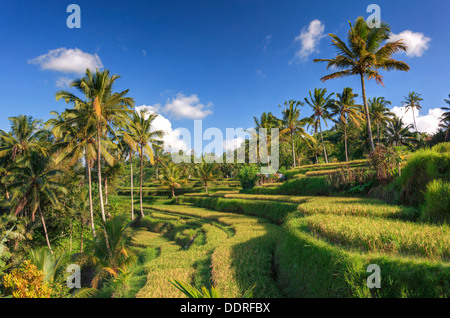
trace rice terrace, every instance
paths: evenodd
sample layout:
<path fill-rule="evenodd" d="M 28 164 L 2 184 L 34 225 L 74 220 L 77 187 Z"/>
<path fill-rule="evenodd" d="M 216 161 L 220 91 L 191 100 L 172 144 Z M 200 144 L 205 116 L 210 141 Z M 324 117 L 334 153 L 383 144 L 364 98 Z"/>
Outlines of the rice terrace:
<path fill-rule="evenodd" d="M 449 4 L 443 0 L 431 8 L 418 1 L 379 1 L 373 4 L 356 1 L 247 1 L 111 1 L 105 10 L 101 1 L 27 3 L 34 15 L 21 11 L 20 1 L 5 0 L 0 6 L 9 45 L 0 54 L 8 62 L 3 69 L 9 80 L 3 80 L 0 123 L 0 298 L 260 298 L 448 298 L 450 294 L 450 111 L 449 65 L 436 62 L 448 57 Z M 405 16 L 424 14 L 420 24 Z M 266 303 L 245 309 L 270 310 Z M 23 38 L 20 44 L 11 38 Z"/>

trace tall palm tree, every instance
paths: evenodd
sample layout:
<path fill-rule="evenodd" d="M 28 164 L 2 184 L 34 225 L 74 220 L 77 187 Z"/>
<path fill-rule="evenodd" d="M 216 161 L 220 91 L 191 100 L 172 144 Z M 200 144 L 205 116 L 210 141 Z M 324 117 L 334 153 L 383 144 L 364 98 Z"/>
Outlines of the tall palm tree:
<path fill-rule="evenodd" d="M 373 123 L 377 126 L 377 140 L 379 145 L 381 141 L 381 136 L 380 127 L 385 126 L 391 121 L 394 115 L 387 106 L 391 104 L 391 102 L 387 100 L 383 97 L 374 97 L 368 101 L 369 105 L 369 113 Z"/>
<path fill-rule="evenodd" d="M 438 125 L 446 131 L 445 138 L 444 140 L 446 141 L 448 136 L 448 133 L 450 129 L 450 107 L 442 107 L 441 109 L 444 111 L 440 119 L 440 125 Z M 450 93 L 449 95 L 449 100 L 445 99 L 444 101 L 450 106 Z"/>
<path fill-rule="evenodd" d="M 114 158 L 110 157 L 106 154 L 106 149 L 102 146 L 101 141 L 106 138 L 108 133 L 115 135 L 114 128 L 122 125 L 126 118 L 126 114 L 130 112 L 130 107 L 134 106 L 134 99 L 126 96 L 130 90 L 125 90 L 119 93 L 113 93 L 113 87 L 116 81 L 121 76 L 115 75 L 110 76 L 109 70 L 97 71 L 93 74 L 88 68 L 84 77 L 73 82 L 70 86 L 75 88 L 84 95 L 84 100 L 69 92 L 61 90 L 56 93 L 56 100 L 64 99 L 66 103 L 73 102 L 76 110 L 83 113 L 80 119 L 83 118 L 85 122 L 85 130 L 93 126 L 96 131 L 97 155 L 97 170 L 100 205 L 102 216 L 102 221 L 106 221 L 102 189 L 101 163 L 102 155 L 109 165 L 114 162 Z"/>
<path fill-rule="evenodd" d="M 186 183 L 187 181 L 185 178 L 183 174 L 183 170 L 179 168 L 176 164 L 172 163 L 169 163 L 163 170 L 163 174 L 159 176 L 162 186 L 166 186 L 170 189 L 172 193 L 172 197 L 175 198 L 175 193 L 174 189 L 177 188 L 181 188 L 182 184 Z"/>
<path fill-rule="evenodd" d="M 361 105 L 356 105 L 355 99 L 359 94 L 354 94 L 352 88 L 346 87 L 342 93 L 336 93 L 337 98 L 335 102 L 330 104 L 331 110 L 331 116 L 338 116 L 337 122 L 343 125 L 344 131 L 344 138 L 345 152 L 346 162 L 349 161 L 348 157 L 347 134 L 347 128 L 349 121 L 355 124 L 358 128 L 363 118 L 361 111 Z"/>
<path fill-rule="evenodd" d="M 46 240 L 49 250 L 53 253 L 50 243 L 45 222 L 44 215 L 42 211 L 42 207 L 45 201 L 49 202 L 54 206 L 58 204 L 57 193 L 67 193 L 67 189 L 53 179 L 63 173 L 59 170 L 51 169 L 49 165 L 49 159 L 36 152 L 31 152 L 30 154 L 19 158 L 13 174 L 10 176 L 11 186 L 13 190 L 12 198 L 12 202 L 15 202 L 14 212 L 16 216 L 26 209 L 31 215 L 32 222 L 35 220 L 35 213 L 39 212 Z"/>
<path fill-rule="evenodd" d="M 419 103 L 424 100 L 420 97 L 422 95 L 415 92 L 411 92 L 403 99 L 405 99 L 402 103 L 403 106 L 405 106 L 406 111 L 405 113 L 411 110 L 413 114 L 414 126 L 417 133 L 417 127 L 415 117 L 415 109 L 417 109 L 419 113 L 422 107 Z"/>
<path fill-rule="evenodd" d="M 293 167 L 296 168 L 296 162 L 295 151 L 296 149 L 294 136 L 297 135 L 302 139 L 307 139 L 311 140 L 313 138 L 305 131 L 304 126 L 309 122 L 308 119 L 300 119 L 300 109 L 297 107 L 304 105 L 301 101 L 289 100 L 284 103 L 285 108 L 282 111 L 282 119 L 281 124 L 283 128 L 280 133 L 281 138 L 285 141 L 290 140 L 292 149 L 293 163 Z M 285 136 L 289 136 L 289 139 L 286 139 Z"/>
<path fill-rule="evenodd" d="M 39 135 L 41 131 L 39 128 L 40 121 L 31 117 L 33 116 L 20 115 L 8 118 L 11 123 L 11 132 L 8 133 L 0 129 L 0 157 L 10 156 L 13 162 L 18 155 L 23 155 L 30 151 L 38 151 L 45 155 L 46 155 L 46 149 L 39 140 Z"/>
<path fill-rule="evenodd" d="M 143 179 L 143 173 L 144 157 L 148 156 L 151 164 L 154 164 L 154 158 L 153 147 L 162 147 L 162 143 L 161 139 L 164 134 L 163 130 L 153 130 L 152 124 L 158 115 L 154 113 L 144 112 L 146 111 L 137 112 L 135 111 L 131 116 L 129 121 L 126 124 L 126 128 L 122 133 L 124 140 L 135 149 L 139 152 L 140 164 L 140 213 L 142 217 L 144 216 L 143 207 L 142 189 Z"/>
<path fill-rule="evenodd" d="M 331 120 L 331 114 L 329 111 L 335 103 L 334 99 L 331 98 L 335 93 L 331 93 L 326 96 L 327 90 L 324 88 L 314 88 L 314 95 L 309 90 L 310 101 L 305 97 L 305 101 L 313 110 L 313 115 L 310 117 L 313 123 L 312 124 L 314 128 L 314 132 L 317 133 L 318 128 L 320 133 L 324 156 L 325 158 L 325 162 L 328 163 L 328 159 L 326 150 L 323 138 L 321 123 L 322 119 L 327 127 L 326 119 Z"/>
<path fill-rule="evenodd" d="M 280 128 L 282 125 L 280 120 L 270 112 L 269 113 L 263 112 L 260 117 L 261 118 L 254 117 L 255 129 L 256 136 L 260 140 L 262 139 L 266 141 L 266 146 L 268 150 L 271 143 L 271 135 L 272 129 Z M 258 164 L 260 161 L 260 152 L 259 154 L 260 149 L 258 148 L 257 158 Z M 266 133 L 263 135 L 263 131 Z"/>
<path fill-rule="evenodd" d="M 392 120 L 388 124 L 386 128 L 386 132 L 389 143 L 394 146 L 410 145 L 415 142 L 416 138 L 415 134 L 411 132 L 413 124 L 405 125 L 400 117 L 394 116 Z"/>
<path fill-rule="evenodd" d="M 375 79 L 376 83 L 383 85 L 383 78 L 378 71 L 381 70 L 393 70 L 408 71 L 409 67 L 406 63 L 392 59 L 391 57 L 394 53 L 407 50 L 407 46 L 401 40 L 390 42 L 389 39 L 391 33 L 390 28 L 386 23 L 381 23 L 380 27 L 370 29 L 363 17 L 359 17 L 353 26 L 349 21 L 350 27 L 347 38 L 347 44 L 336 35 L 328 34 L 332 39 L 332 45 L 336 48 L 338 55 L 331 59 L 315 59 L 314 62 L 327 62 L 327 70 L 331 67 L 337 69 L 337 71 L 321 78 L 323 82 L 332 79 L 356 75 L 360 77 L 362 89 L 362 94 L 369 138 L 370 148 L 372 152 L 375 150 L 372 134 L 369 110 L 366 97 L 365 78 L 369 79 Z"/>
<path fill-rule="evenodd" d="M 57 165 L 65 159 L 68 165 L 76 164 L 81 158 L 84 158 L 88 188 L 90 215 L 90 224 L 93 237 L 96 236 L 94 220 L 94 216 L 92 192 L 92 179 L 91 172 L 95 158 L 97 157 L 96 143 L 94 135 L 95 131 L 92 126 L 89 130 L 84 127 L 85 122 L 81 120 L 76 120 L 80 118 L 77 113 L 69 110 L 60 114 L 56 112 L 52 113 L 57 117 L 48 121 L 48 125 L 52 125 L 52 132 L 56 139 L 54 146 L 57 152 L 55 163 Z"/>
<path fill-rule="evenodd" d="M 212 181 L 216 180 L 216 173 L 214 165 L 210 163 L 206 163 L 203 159 L 201 164 L 196 165 L 196 172 L 198 177 L 204 184 L 205 192 L 208 193 L 208 184 L 207 186 L 208 181 Z"/>

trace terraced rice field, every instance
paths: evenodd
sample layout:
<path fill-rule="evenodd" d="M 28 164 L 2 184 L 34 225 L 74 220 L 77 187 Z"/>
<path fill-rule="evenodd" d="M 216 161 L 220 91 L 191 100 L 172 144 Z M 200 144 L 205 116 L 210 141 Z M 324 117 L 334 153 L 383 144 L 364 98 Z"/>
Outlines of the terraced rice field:
<path fill-rule="evenodd" d="M 138 233 L 131 244 L 144 248 L 157 248 L 158 255 L 145 264 L 147 282 L 136 292 L 135 297 L 183 297 L 181 293 L 168 282 L 172 278 L 182 280 L 198 287 L 214 285 L 223 297 L 239 297 L 250 287 L 256 285 L 253 297 L 448 297 L 450 293 L 450 233 L 447 225 L 431 225 L 418 222 L 416 211 L 411 208 L 389 205 L 377 200 L 354 198 L 310 197 L 241 194 L 230 191 L 208 195 L 198 194 L 186 195 L 178 198 L 177 204 L 163 204 L 153 201 L 145 205 L 146 217 L 138 224 L 146 230 Z M 371 289 L 367 287 L 367 266 L 375 263 L 381 267 L 381 289 Z"/>

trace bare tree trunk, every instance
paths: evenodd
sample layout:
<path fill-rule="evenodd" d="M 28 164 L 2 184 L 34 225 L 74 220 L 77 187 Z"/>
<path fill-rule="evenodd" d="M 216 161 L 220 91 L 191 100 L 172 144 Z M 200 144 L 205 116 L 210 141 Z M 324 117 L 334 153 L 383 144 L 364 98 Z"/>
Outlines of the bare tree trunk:
<path fill-rule="evenodd" d="M 86 166 L 88 177 L 88 181 L 89 197 L 90 215 L 90 219 L 92 234 L 94 238 L 96 237 L 95 226 L 94 222 L 93 205 L 92 190 L 92 186 L 91 173 L 90 164 L 87 160 L 87 157 L 86 160 Z"/>
<path fill-rule="evenodd" d="M 71 220 L 70 227 L 70 233 L 69 246 L 70 254 L 72 251 L 72 245 L 73 229 L 73 220 Z"/>
<path fill-rule="evenodd" d="M 414 126 L 417 133 L 418 132 L 415 118 L 414 108 L 412 108 L 413 118 L 414 122 Z"/>
<path fill-rule="evenodd" d="M 171 189 L 172 191 L 172 195 L 175 199 L 175 196 L 176 198 L 173 186 Z"/>
<path fill-rule="evenodd" d="M 106 222 L 105 212 L 103 199 L 102 188 L 101 167 L 101 150 L 100 152 L 101 146 L 101 132 L 100 125 L 97 125 L 97 162 L 98 172 L 97 170 L 98 176 L 98 188 L 100 204 L 102 218 L 103 222 Z"/>
<path fill-rule="evenodd" d="M 106 175 L 105 178 L 105 182 L 104 180 L 105 184 L 105 203 L 107 206 L 108 202 L 108 179 Z"/>
<path fill-rule="evenodd" d="M 50 243 L 49 239 L 45 222 L 43 214 L 39 205 L 38 207 L 41 218 L 41 221 L 43 226 L 46 240 L 48 247 L 51 253 L 52 255 L 53 253 Z"/>
<path fill-rule="evenodd" d="M 328 164 L 328 161 L 326 149 L 324 143 L 321 127 L 321 123 L 319 121 L 319 127 L 321 139 L 323 147 L 324 155 L 326 164 L 327 162 Z"/>
<path fill-rule="evenodd" d="M 132 155 L 130 151 L 130 168 L 131 178 L 130 182 L 131 188 L 131 220 L 134 220 L 134 199 L 133 178 L 133 170 Z"/>
<path fill-rule="evenodd" d="M 378 146 L 380 145 L 380 141 L 381 137 L 380 139 L 380 133 L 379 124 L 377 124 L 377 130 L 378 142 Z"/>
<path fill-rule="evenodd" d="M 348 154 L 347 137 L 347 125 L 344 124 L 344 138 L 345 150 L 346 162 L 350 161 L 349 160 L 348 158 Z"/>
<path fill-rule="evenodd" d="M 140 161 L 140 211 L 141 217 L 144 217 L 143 207 L 142 192 L 143 171 L 143 147 L 141 144 Z"/>
<path fill-rule="evenodd" d="M 293 168 L 297 167 L 296 166 L 295 150 L 294 137 L 293 131 L 291 131 L 292 148 L 293 160 Z"/>
<path fill-rule="evenodd" d="M 80 253 L 84 252 L 83 251 L 83 241 L 84 227 L 84 223 L 82 220 L 81 224 L 81 228 L 80 243 Z"/>
<path fill-rule="evenodd" d="M 204 184 L 206 195 L 208 193 L 207 182 L 205 179 L 205 184 Z"/>
<path fill-rule="evenodd" d="M 366 114 L 367 129 L 369 140 L 370 147 L 372 152 L 376 151 L 375 150 L 375 146 L 374 146 L 372 133 L 370 115 L 366 97 L 365 85 L 364 76 L 363 74 L 360 74 L 361 80 L 362 90 L 364 106 L 365 116 Z"/>
<path fill-rule="evenodd" d="M 7 185 L 5 183 L 4 188 L 5 186 L 5 191 L 6 199 L 8 200 L 10 198 Z"/>

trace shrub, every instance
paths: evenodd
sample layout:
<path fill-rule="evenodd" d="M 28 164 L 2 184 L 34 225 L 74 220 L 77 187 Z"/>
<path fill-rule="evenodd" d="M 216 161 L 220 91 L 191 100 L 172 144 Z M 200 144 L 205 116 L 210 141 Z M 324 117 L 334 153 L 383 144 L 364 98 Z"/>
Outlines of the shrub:
<path fill-rule="evenodd" d="M 431 221 L 444 222 L 450 222 L 450 183 L 439 179 L 430 182 L 427 186 L 426 191 L 424 195 L 425 199 L 424 205 L 422 209 L 422 217 Z"/>
<path fill-rule="evenodd" d="M 420 206 L 424 201 L 424 196 L 428 183 L 436 179 L 441 179 L 444 181 L 450 181 L 450 153 L 439 153 L 433 150 L 419 150 L 410 157 L 403 171 L 399 181 L 401 188 L 401 198 L 403 203 L 416 206 Z"/>
<path fill-rule="evenodd" d="M 7 293 L 12 295 L 15 298 L 51 298 L 52 290 L 44 281 L 44 273 L 38 270 L 36 266 L 31 263 L 31 261 L 27 260 L 18 268 L 11 271 L 11 273 L 7 274 L 3 277 L 3 284 L 7 290 Z"/>
<path fill-rule="evenodd" d="M 436 144 L 436 145 L 432 147 L 432 150 L 439 153 L 449 153 L 450 151 L 450 142 L 444 142 L 442 143 Z"/>
<path fill-rule="evenodd" d="M 244 189 L 252 189 L 255 185 L 258 178 L 257 171 L 257 167 L 253 165 L 246 165 L 240 169 L 238 176 L 241 186 Z"/>

